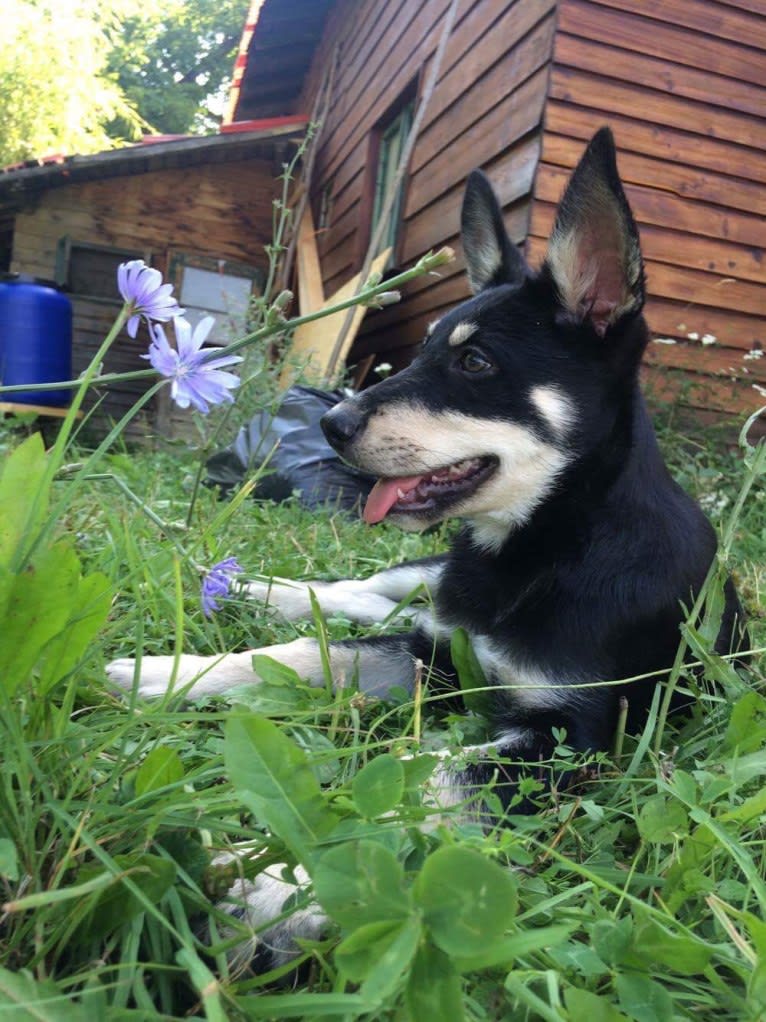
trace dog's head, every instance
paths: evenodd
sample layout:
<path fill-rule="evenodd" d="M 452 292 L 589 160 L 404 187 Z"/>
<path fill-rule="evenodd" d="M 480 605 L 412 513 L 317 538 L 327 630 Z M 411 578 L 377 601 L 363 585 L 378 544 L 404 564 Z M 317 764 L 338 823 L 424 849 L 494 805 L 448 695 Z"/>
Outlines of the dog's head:
<path fill-rule="evenodd" d="M 407 369 L 335 407 L 321 422 L 329 441 L 348 462 L 379 477 L 363 514 L 368 523 L 390 518 L 405 529 L 418 530 L 452 515 L 470 519 L 478 542 L 489 547 L 500 545 L 510 529 L 523 523 L 554 490 L 565 469 L 606 442 L 634 392 L 637 367 L 648 336 L 641 314 L 644 298 L 643 271 L 637 231 L 618 176 L 612 132 L 604 128 L 595 135 L 574 172 L 559 207 L 545 260 L 539 272 L 532 272 L 506 234 L 498 202 L 487 179 L 477 170 L 468 179 L 462 210 L 462 241 L 473 297 L 431 325 L 422 352 Z"/>

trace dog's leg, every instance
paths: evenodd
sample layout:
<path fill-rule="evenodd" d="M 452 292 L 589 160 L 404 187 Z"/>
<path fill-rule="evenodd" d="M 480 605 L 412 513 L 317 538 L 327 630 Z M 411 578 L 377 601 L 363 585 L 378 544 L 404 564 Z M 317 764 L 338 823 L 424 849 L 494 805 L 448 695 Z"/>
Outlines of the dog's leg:
<path fill-rule="evenodd" d="M 410 690 L 413 684 L 416 657 L 428 663 L 434 646 L 423 633 L 415 632 L 330 643 L 330 664 L 334 684 L 351 684 L 357 679 L 360 690 L 370 695 L 383 696 L 392 688 L 400 686 Z M 300 677 L 312 685 L 322 685 L 325 681 L 319 643 L 314 639 L 302 638 L 291 642 L 217 657 L 182 655 L 178 660 L 173 689 L 182 690 L 191 698 L 227 692 L 241 684 L 256 684 L 261 680 L 253 668 L 253 656 L 267 656 L 295 670 Z M 173 656 L 144 657 L 140 663 L 139 691 L 144 696 L 163 695 L 168 689 L 176 662 Z M 111 662 L 106 669 L 112 683 L 121 688 L 131 690 L 137 663 L 130 657 Z"/>
<path fill-rule="evenodd" d="M 440 556 L 406 563 L 377 573 L 364 580 L 349 579 L 334 582 L 312 581 L 295 581 L 276 577 L 267 582 L 250 581 L 242 589 L 247 598 L 259 601 L 274 609 L 283 619 L 290 621 L 311 618 L 312 610 L 309 590 L 313 591 L 324 615 L 341 614 L 353 621 L 363 624 L 379 623 L 390 617 L 395 611 L 398 604 L 420 587 L 433 591 L 443 571 L 445 558 Z M 407 607 L 404 615 L 417 618 L 425 614 L 422 608 L 416 611 Z"/>

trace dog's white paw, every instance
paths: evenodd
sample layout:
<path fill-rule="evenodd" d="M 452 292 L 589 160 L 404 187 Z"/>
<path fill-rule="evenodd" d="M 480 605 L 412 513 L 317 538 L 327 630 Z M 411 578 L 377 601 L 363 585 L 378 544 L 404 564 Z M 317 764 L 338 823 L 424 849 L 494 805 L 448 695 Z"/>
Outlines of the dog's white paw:
<path fill-rule="evenodd" d="M 299 866 L 295 872 L 298 885 L 291 884 L 281 878 L 282 865 L 275 865 L 252 881 L 242 879 L 237 881 L 229 891 L 226 901 L 220 906 L 224 911 L 241 921 L 252 930 L 251 936 L 229 953 L 229 965 L 236 970 L 249 967 L 255 958 L 259 970 L 266 971 L 283 965 L 301 953 L 295 939 L 319 939 L 328 919 L 316 904 L 310 902 L 298 908 L 290 908 L 294 900 L 305 901 L 305 890 L 309 882 L 304 870 Z M 287 912 L 286 918 L 273 922 Z"/>
<path fill-rule="evenodd" d="M 172 685 L 173 691 L 185 690 L 190 697 L 221 693 L 242 684 L 258 682 L 257 678 L 252 669 L 252 652 L 214 657 L 205 657 L 187 654 L 179 657 L 176 665 L 176 658 L 170 655 L 145 657 L 141 659 L 138 691 L 144 697 L 154 697 L 164 695 Z M 133 687 L 137 662 L 132 658 L 121 658 L 110 663 L 105 670 L 112 685 L 129 692 Z"/>
<path fill-rule="evenodd" d="M 309 594 L 309 584 L 279 578 L 275 578 L 267 582 L 250 581 L 242 586 L 242 591 L 247 599 L 263 604 L 266 609 L 271 611 L 283 619 L 290 622 L 303 619 L 310 619 L 312 614 L 311 602 Z"/>
<path fill-rule="evenodd" d="M 393 614 L 397 606 L 397 602 L 385 595 L 372 591 L 367 581 L 345 580 L 333 582 L 310 581 L 300 582 L 276 577 L 269 582 L 250 581 L 241 588 L 247 598 L 261 603 L 287 621 L 308 620 L 313 614 L 311 595 L 312 591 L 324 615 L 340 615 L 363 624 L 373 624 L 383 622 Z"/>

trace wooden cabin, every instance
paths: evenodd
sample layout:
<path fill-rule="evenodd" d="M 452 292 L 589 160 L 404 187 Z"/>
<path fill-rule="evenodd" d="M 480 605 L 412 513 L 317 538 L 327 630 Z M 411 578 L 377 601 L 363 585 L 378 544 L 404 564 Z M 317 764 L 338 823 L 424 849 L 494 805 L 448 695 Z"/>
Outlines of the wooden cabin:
<path fill-rule="evenodd" d="M 176 285 L 176 295 L 193 323 L 209 313 L 217 319 L 208 343 L 221 344 L 243 334 L 251 295 L 259 293 L 268 265 L 265 248 L 272 238 L 272 202 L 277 195 L 282 164 L 307 126 L 304 118 L 287 117 L 227 128 L 218 136 L 167 138 L 89 156 L 75 156 L 21 166 L 0 173 L 0 269 L 55 282 L 69 295 L 73 306 L 73 369 L 76 377 L 92 359 L 123 303 L 117 290 L 116 267 L 127 259 L 142 258 Z M 164 389 L 126 431 L 133 438 L 159 432 L 169 437 L 188 428 L 189 414 L 176 412 Z M 118 420 L 147 388 L 147 380 L 114 383 L 101 395 L 91 395 L 90 404 L 101 398 L 93 424 L 100 434 L 113 422 Z M 148 334 L 144 325 L 134 341 L 124 331 L 109 351 L 105 372 L 127 372 L 147 368 Z"/>
<path fill-rule="evenodd" d="M 390 241 L 394 244 L 394 265 L 405 267 L 426 251 L 448 243 L 459 249 L 457 233 L 463 185 L 469 170 L 479 165 L 489 174 L 501 199 L 509 232 L 533 263 L 541 260 L 557 199 L 587 139 L 603 123 L 611 124 L 618 143 L 620 168 L 642 235 L 649 289 L 647 316 L 655 337 L 646 356 L 646 376 L 660 399 L 678 396 L 697 409 L 740 416 L 766 404 L 766 266 L 764 259 L 766 196 L 766 20 L 763 0 L 459 0 L 456 20 L 411 159 Z M 230 120 L 311 112 L 323 82 L 331 79 L 331 103 L 319 138 L 310 187 L 325 293 L 330 294 L 360 269 L 385 186 L 421 95 L 451 0 L 258 0 L 252 7 L 237 66 Z M 389 362 L 397 369 L 408 363 L 429 322 L 468 294 L 460 257 L 441 277 L 415 281 L 400 305 L 368 314 L 348 363 Z"/>

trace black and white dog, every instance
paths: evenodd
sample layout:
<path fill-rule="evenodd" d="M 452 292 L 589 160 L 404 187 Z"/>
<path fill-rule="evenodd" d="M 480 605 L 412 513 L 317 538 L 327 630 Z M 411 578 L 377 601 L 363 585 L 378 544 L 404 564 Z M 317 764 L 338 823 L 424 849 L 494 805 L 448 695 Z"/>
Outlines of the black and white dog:
<path fill-rule="evenodd" d="M 565 729 L 569 745 L 579 750 L 608 748 L 613 734 L 620 694 L 629 700 L 629 727 L 639 724 L 654 691 L 654 679 L 601 687 L 593 683 L 633 678 L 670 667 L 677 649 L 684 605 L 691 606 L 716 552 L 716 535 L 700 509 L 672 480 L 662 459 L 636 379 L 648 335 L 643 317 L 644 275 L 638 233 L 618 176 L 612 133 L 604 128 L 593 137 L 564 194 L 541 270 L 533 272 L 507 237 L 497 200 L 487 179 L 477 170 L 468 179 L 462 214 L 463 246 L 473 297 L 432 325 L 422 352 L 408 369 L 341 403 L 322 420 L 328 440 L 351 464 L 380 477 L 363 512 L 367 523 L 388 519 L 408 530 L 420 530 L 454 515 L 465 522 L 448 555 L 386 570 L 364 581 L 249 584 L 252 597 L 269 600 L 288 619 L 310 614 L 309 587 L 326 612 L 338 611 L 360 622 L 383 621 L 416 586 L 425 582 L 433 597 L 433 610 L 419 612 L 412 632 L 331 644 L 331 664 L 335 677 L 357 678 L 361 690 L 383 696 L 393 686 L 413 687 L 416 660 L 434 664 L 441 678 L 455 678 L 448 650 L 453 629 L 466 629 L 488 682 L 495 687 L 493 752 L 488 762 L 439 771 L 445 802 L 462 800 L 497 771 L 498 757 L 534 763 L 553 749 L 552 727 Z M 182 656 L 176 686 L 190 684 L 193 697 L 257 680 L 249 651 L 218 657 Z M 318 644 L 308 638 L 261 650 L 319 685 L 324 682 Z M 140 689 L 145 695 L 165 692 L 174 657 L 147 657 L 141 661 Z M 728 651 L 737 629 L 737 597 L 730 586 L 719 647 Z M 113 662 L 108 673 L 122 687 L 133 684 L 134 661 Z"/>

